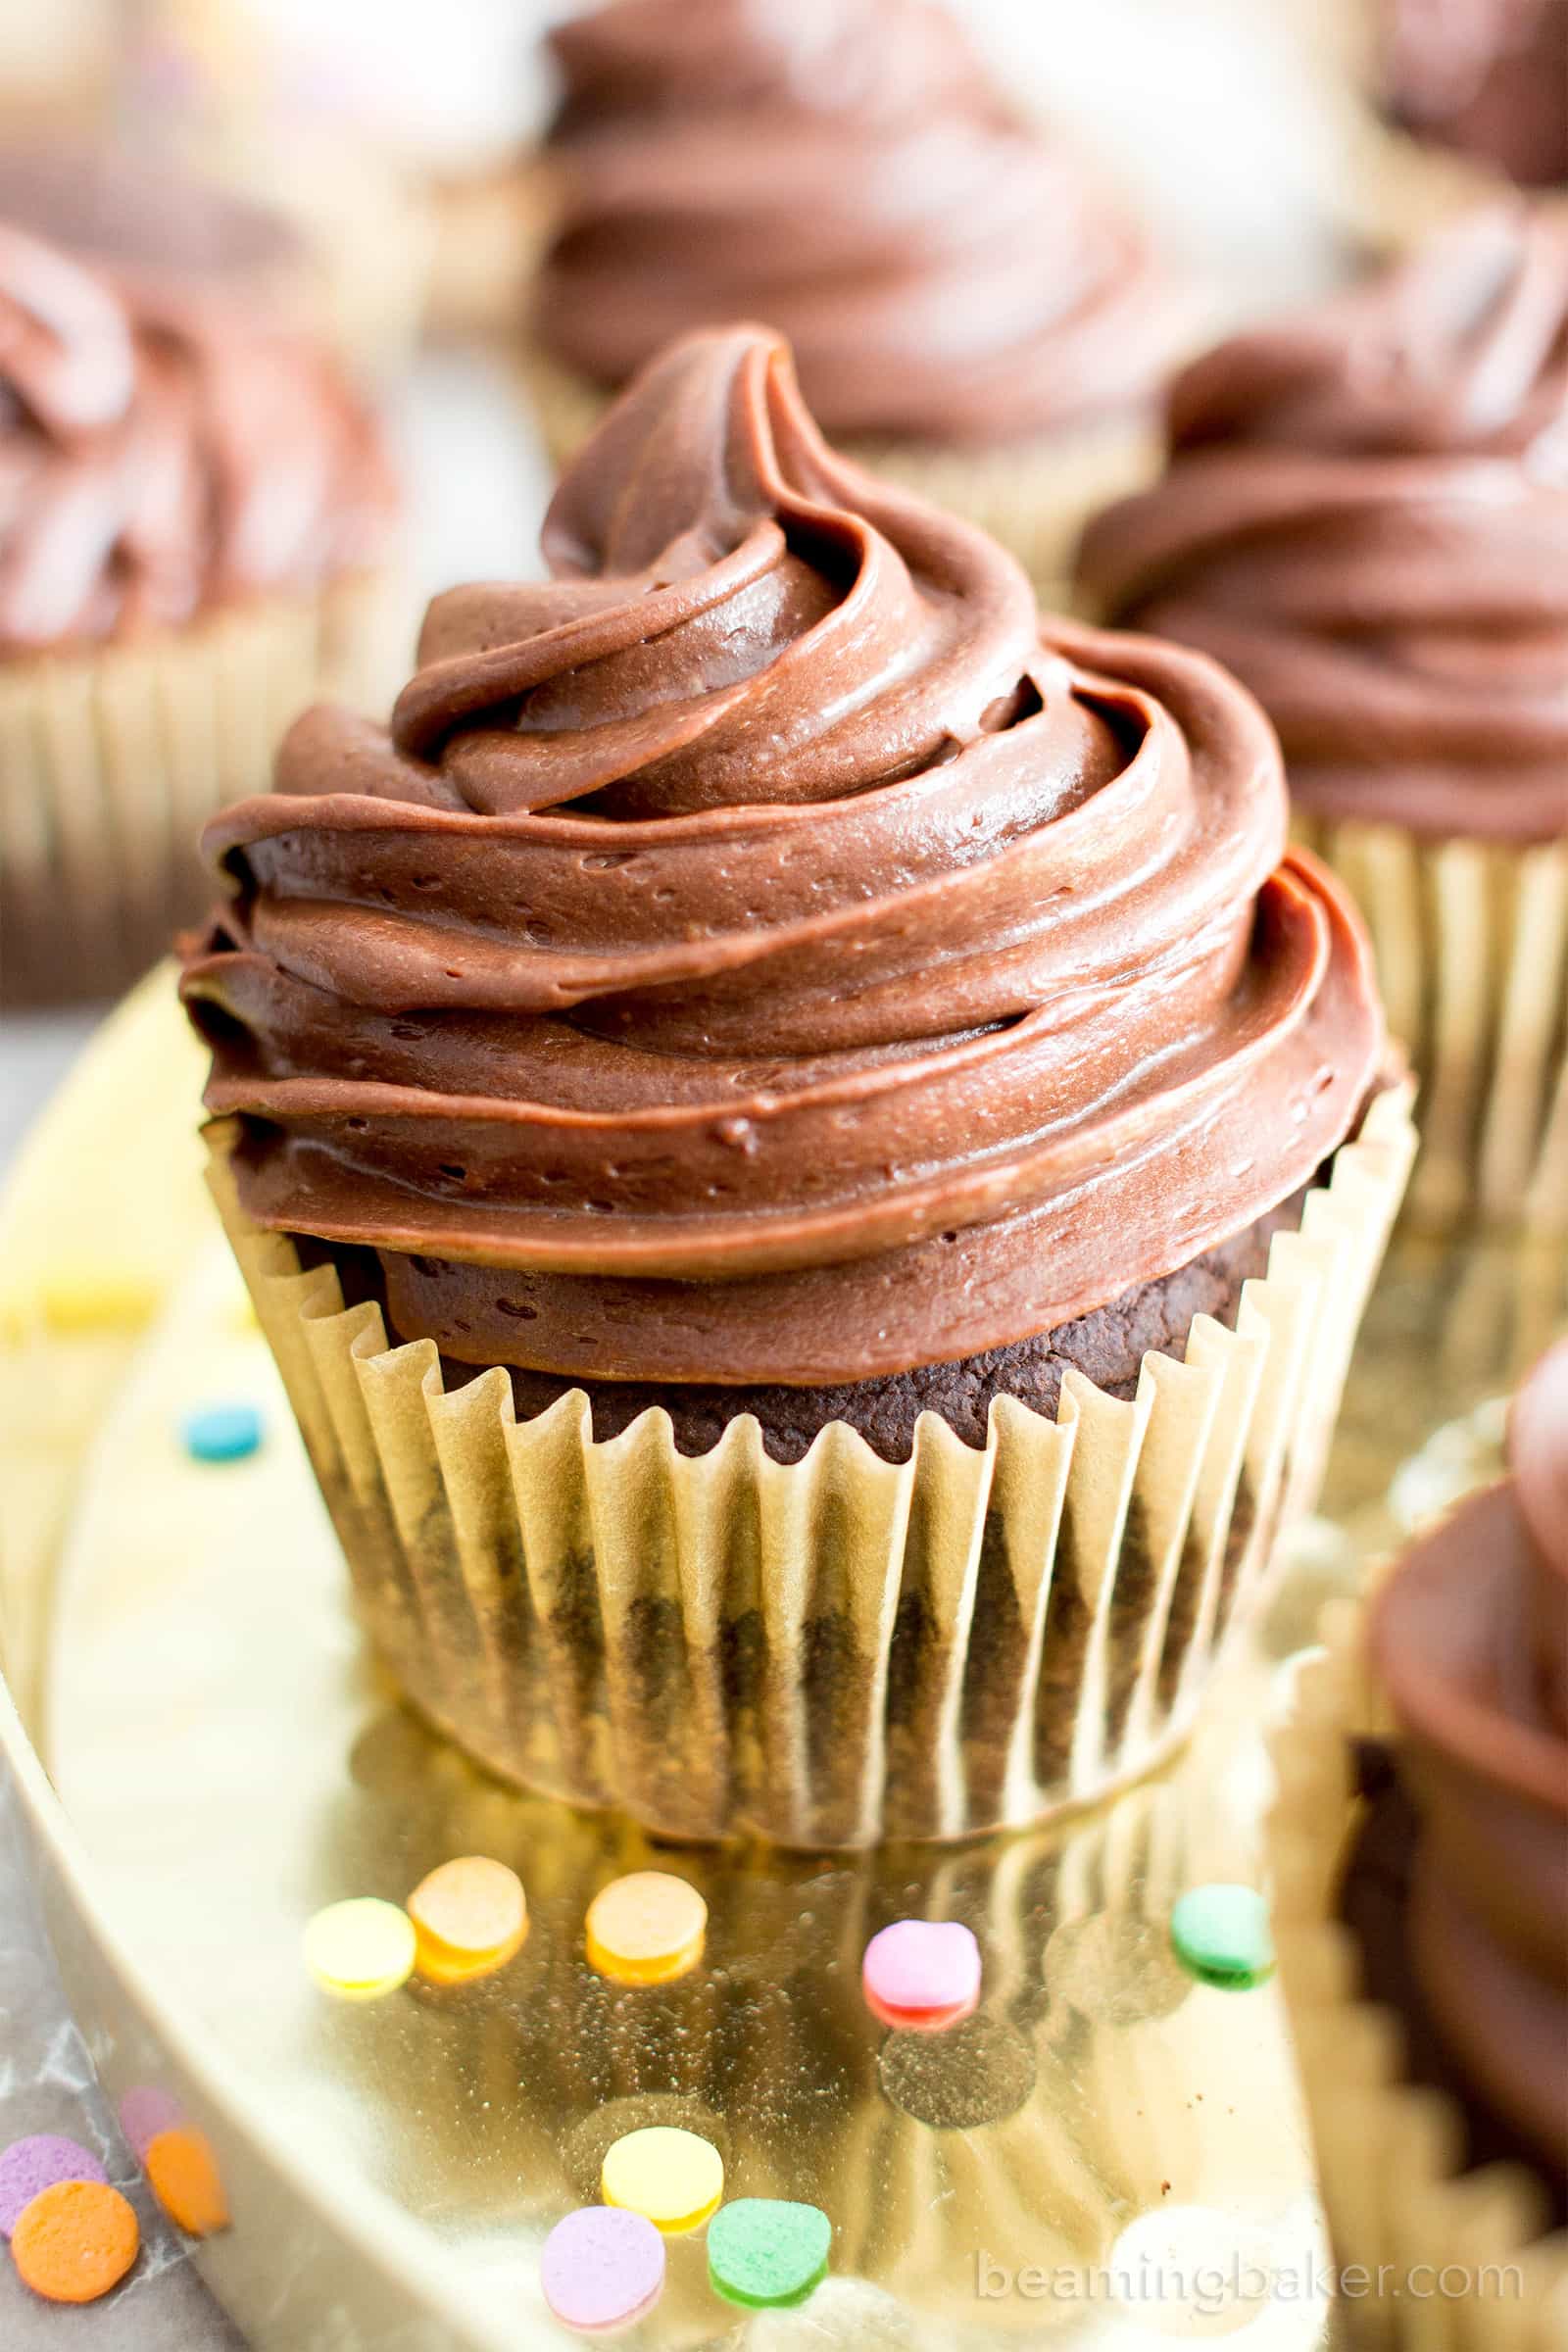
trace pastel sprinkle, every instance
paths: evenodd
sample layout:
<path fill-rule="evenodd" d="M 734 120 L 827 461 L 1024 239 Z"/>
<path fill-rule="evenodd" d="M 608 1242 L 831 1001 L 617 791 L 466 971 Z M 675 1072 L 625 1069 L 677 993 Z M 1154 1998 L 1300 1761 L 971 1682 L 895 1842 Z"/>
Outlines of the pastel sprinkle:
<path fill-rule="evenodd" d="M 1266 1901 L 1256 1889 L 1243 1885 L 1212 1883 L 1188 1890 L 1173 1905 L 1170 1927 L 1172 1948 L 1183 1966 L 1200 1982 L 1226 1989 L 1247 1989 L 1265 1982 L 1274 1971 L 1275 1959 Z"/>
<path fill-rule="evenodd" d="M 147 2149 L 144 2165 L 149 2184 L 166 2214 L 187 2235 L 203 2239 L 229 2226 L 229 2209 L 214 2152 L 204 2134 L 193 2126 L 175 2126 L 156 2135 Z"/>
<path fill-rule="evenodd" d="M 719 2205 L 723 2193 L 724 2166 L 716 2147 L 697 2134 L 678 2127 L 655 2126 L 637 2130 L 616 2140 L 604 2157 L 601 2185 L 605 2203 L 640 2214 L 665 2234 L 680 2234 L 701 2228 Z"/>
<path fill-rule="evenodd" d="M 710 2223 L 707 2242 L 710 2281 L 717 2293 L 730 2302 L 750 2308 L 792 2307 L 803 2302 L 826 2275 L 833 2230 L 827 2215 L 814 2205 L 775 2199 L 744 2198 L 723 2206 Z"/>
<path fill-rule="evenodd" d="M 120 2104 L 119 2116 L 122 2132 L 139 2163 L 144 2162 L 148 2147 L 158 2134 L 181 2123 L 183 2110 L 171 2091 L 156 2085 L 137 2085 L 126 2091 Z"/>
<path fill-rule="evenodd" d="M 981 1981 L 981 1954 L 973 1933 L 960 1923 L 906 1920 L 891 1924 L 871 1938 L 862 1960 L 862 1990 L 868 2006 L 881 2022 L 905 2030 L 942 2031 L 973 2013 L 978 2002 Z"/>
<path fill-rule="evenodd" d="M 407 1907 L 416 1937 L 416 1966 L 421 1977 L 435 1984 L 456 1984 L 492 1974 L 507 1964 L 521 1946 L 529 1931 L 526 1898 L 519 1877 L 503 1862 L 482 1856 L 461 1856 L 448 1861 L 427 1874 L 408 1898 Z"/>
<path fill-rule="evenodd" d="M 648 1985 L 670 1982 L 688 1972 L 703 1955 L 708 1905 L 690 1883 L 672 1874 L 645 1870 L 612 1881 L 594 1897 L 586 1917 L 586 1955 L 597 1973 L 626 1985 Z"/>
<path fill-rule="evenodd" d="M 204 1407 L 187 1414 L 182 1424 L 182 1435 L 187 1450 L 197 1462 L 223 1464 L 247 1458 L 260 1448 L 265 1428 L 260 1410 L 250 1403 L 232 1402 Z"/>
<path fill-rule="evenodd" d="M 584 2334 L 604 2334 L 631 2325 L 655 2306 L 665 2282 L 665 2249 L 659 2230 L 640 2213 L 602 2205 L 577 2209 L 558 2223 L 547 2237 L 540 2258 L 541 2286 L 550 2311 L 563 2325 Z"/>
<path fill-rule="evenodd" d="M 134 2210 L 120 2192 L 100 2180 L 71 2180 L 54 2183 L 33 2197 L 17 2220 L 12 2235 L 12 2253 L 19 2276 L 33 2292 L 50 2301 L 69 2304 L 89 2304 L 110 2291 L 131 2269 L 139 2249 L 139 2230 Z"/>
<path fill-rule="evenodd" d="M 23 2211 L 42 2190 L 62 2182 L 76 2180 L 102 2183 L 108 2179 L 101 2163 L 89 2150 L 67 2136 L 46 2133 L 24 2137 L 11 2144 L 0 2156 L 0 2233 L 10 2236 Z"/>
<path fill-rule="evenodd" d="M 402 1907 L 373 1897 L 357 1897 L 335 1903 L 317 1913 L 304 1932 L 303 1952 L 307 1969 L 322 1988 L 345 1999 L 372 2000 L 398 1989 L 412 1974 L 416 1954 L 416 1931 Z"/>

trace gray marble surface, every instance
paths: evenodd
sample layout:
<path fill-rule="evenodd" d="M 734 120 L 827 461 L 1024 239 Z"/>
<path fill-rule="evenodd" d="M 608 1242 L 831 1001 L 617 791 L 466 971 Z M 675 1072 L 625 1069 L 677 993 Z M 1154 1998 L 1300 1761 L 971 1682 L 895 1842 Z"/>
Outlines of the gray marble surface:
<path fill-rule="evenodd" d="M 90 2148 L 136 2209 L 142 2232 L 142 2253 L 126 2281 L 100 2304 L 76 2309 L 43 2304 L 24 2286 L 10 2263 L 0 2261 L 0 2346 L 12 2352 L 242 2352 L 242 2339 L 213 2300 L 193 2269 L 180 2236 L 163 2217 L 119 2131 L 62 1991 L 47 1932 L 30 1880 L 13 1790 L 0 1782 L 0 2148 L 34 2132 L 59 2132 Z"/>

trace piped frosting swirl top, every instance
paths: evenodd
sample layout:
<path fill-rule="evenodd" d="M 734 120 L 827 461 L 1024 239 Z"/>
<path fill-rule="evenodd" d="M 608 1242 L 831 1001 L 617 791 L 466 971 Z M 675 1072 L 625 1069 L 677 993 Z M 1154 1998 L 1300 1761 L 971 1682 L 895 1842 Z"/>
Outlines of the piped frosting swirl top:
<path fill-rule="evenodd" d="M 1401 1767 L 1415 1793 L 1422 1826 L 1412 1890 L 1411 1942 L 1421 1988 L 1444 2040 L 1482 2098 L 1529 2143 L 1559 2183 L 1568 2174 L 1568 1348 L 1565 1342 L 1549 1352 L 1517 1396 L 1509 1423 L 1510 1479 L 1469 1502 L 1413 1549 L 1385 1590 L 1374 1619 L 1374 1652 L 1399 1727 Z"/>
<path fill-rule="evenodd" d="M 1076 159 L 1040 136 L 992 87 L 956 23 L 924 0 L 612 0 L 553 33 L 565 91 L 549 145 L 562 170 L 564 213 L 539 287 L 534 327 L 550 352 L 598 383 L 617 387 L 673 335 L 717 319 L 765 317 L 791 341 L 808 402 L 830 435 L 1001 445 L 1148 408 L 1182 326 L 1172 290 L 1135 230 Z"/>
<path fill-rule="evenodd" d="M 302 718 L 281 748 L 275 790 L 214 820 L 207 845 L 231 898 L 186 967 L 186 1000 L 216 1048 L 208 1105 L 242 1121 L 236 1165 L 248 1211 L 263 1224 L 380 1250 L 393 1327 L 459 1357 L 603 1378 L 820 1383 L 954 1359 L 1047 1329 L 1184 1263 L 1295 1192 L 1347 1135 L 1374 1076 L 1384 1042 L 1362 934 L 1334 882 L 1285 850 L 1285 802 L 1275 744 L 1250 700 L 1200 657 L 1039 621 L 1023 571 L 989 539 L 837 460 L 812 427 L 777 337 L 744 327 L 691 336 L 643 373 L 562 482 L 545 528 L 548 582 L 459 589 L 435 600 L 389 729 L 323 708 Z"/>
<path fill-rule="evenodd" d="M 1159 630 L 1218 655 L 1257 693 L 1281 733 L 1292 791 L 1305 808 L 1333 818 L 1389 819 L 1424 833 L 1528 841 L 1568 834 L 1568 220 L 1504 209 L 1472 217 L 1390 274 L 1295 320 L 1263 326 L 1229 341 L 1184 371 L 1169 396 L 1170 463 L 1161 482 L 1102 513 L 1084 535 L 1079 573 L 1086 595 L 1107 617 Z"/>
<path fill-rule="evenodd" d="M 391 476 L 375 426 L 323 354 L 262 318 L 148 276 L 138 291 L 36 236 L 0 221 L 0 652 L 15 653 L 120 637 L 185 622 L 208 607 L 259 593 L 302 591 L 380 557 L 396 505 Z"/>

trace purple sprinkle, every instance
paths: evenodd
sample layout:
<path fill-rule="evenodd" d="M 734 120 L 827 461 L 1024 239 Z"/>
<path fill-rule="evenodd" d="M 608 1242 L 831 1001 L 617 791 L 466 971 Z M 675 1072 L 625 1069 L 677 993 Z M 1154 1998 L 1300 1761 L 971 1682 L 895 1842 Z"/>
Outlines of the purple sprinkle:
<path fill-rule="evenodd" d="M 665 2268 L 664 2245 L 659 2231 L 645 2217 L 627 2209 L 594 2206 L 569 2212 L 551 2231 L 541 2252 L 540 2275 L 545 2301 L 554 2316 L 564 2326 L 584 2334 L 617 2331 L 651 2309 L 662 2289 Z"/>
<path fill-rule="evenodd" d="M 106 2182 L 104 2167 L 86 2148 L 67 2137 L 55 2134 L 38 2134 L 19 2139 L 0 2154 L 0 2232 L 9 2238 L 20 2217 L 34 2197 L 50 2186 L 67 2181 Z"/>
<path fill-rule="evenodd" d="M 123 2135 L 139 2163 L 144 2163 L 150 2142 L 165 2131 L 177 2126 L 183 2121 L 183 2110 L 170 2091 L 157 2085 L 137 2085 L 126 2091 L 120 2104 L 119 2119 Z"/>

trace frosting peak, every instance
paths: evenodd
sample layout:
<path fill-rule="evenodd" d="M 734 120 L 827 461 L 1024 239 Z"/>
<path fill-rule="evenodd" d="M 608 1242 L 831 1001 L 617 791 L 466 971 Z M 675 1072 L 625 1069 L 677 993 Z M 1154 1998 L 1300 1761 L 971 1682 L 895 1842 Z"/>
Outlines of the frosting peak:
<path fill-rule="evenodd" d="M 1033 594 L 1020 568 L 990 540 L 954 519 L 872 494 L 864 512 L 843 501 L 843 481 L 799 405 L 783 346 L 764 329 L 742 327 L 695 335 L 650 367 L 557 491 L 543 532 L 549 583 L 458 589 L 432 604 L 419 644 L 420 668 L 394 708 L 391 737 L 400 750 L 428 757 L 455 729 L 502 724 L 527 741 L 528 761 L 485 733 L 462 747 L 452 771 L 469 806 L 535 809 L 592 797 L 599 815 L 673 814 L 723 806 L 820 802 L 949 760 L 1003 719 L 1040 650 Z"/>
<path fill-rule="evenodd" d="M 1423 833 L 1531 840 L 1568 833 L 1568 221 L 1502 207 L 1468 219 L 1395 271 L 1299 318 L 1238 335 L 1185 370 L 1169 395 L 1170 464 L 1159 484 L 1105 511 L 1084 534 L 1079 572 L 1087 593 L 1107 616 L 1159 629 L 1219 656 L 1257 693 L 1280 730 L 1293 791 L 1304 807 L 1332 818 L 1391 819 Z"/>
<path fill-rule="evenodd" d="M 927 0 L 609 0 L 551 35 L 565 86 L 550 144 L 564 182 L 562 222 L 540 282 L 535 330 L 560 360 L 603 385 L 619 386 L 673 335 L 709 320 L 760 314 L 791 340 L 807 395 L 825 429 L 837 434 L 996 445 L 1145 409 L 1180 328 L 1170 289 L 1139 235 L 1072 157 L 1041 137 L 990 83 L 957 24 Z"/>
<path fill-rule="evenodd" d="M 818 1384 L 955 1359 L 1054 1327 L 1241 1230 L 1306 1182 L 1351 1127 L 1383 1050 L 1363 938 L 1334 883 L 1285 852 L 1284 793 L 1273 738 L 1247 696 L 1199 657 L 1038 621 L 1022 570 L 988 539 L 835 458 L 805 412 L 782 342 L 744 326 L 691 336 L 641 377 L 563 481 L 545 531 L 551 580 L 463 589 L 436 601 L 389 731 L 328 709 L 307 714 L 281 747 L 274 795 L 240 803 L 206 837 L 232 897 L 187 967 L 186 998 L 216 1046 L 209 1106 L 243 1122 L 236 1173 L 258 1222 L 379 1250 L 393 1328 L 436 1337 L 448 1356 L 599 1378 Z"/>

